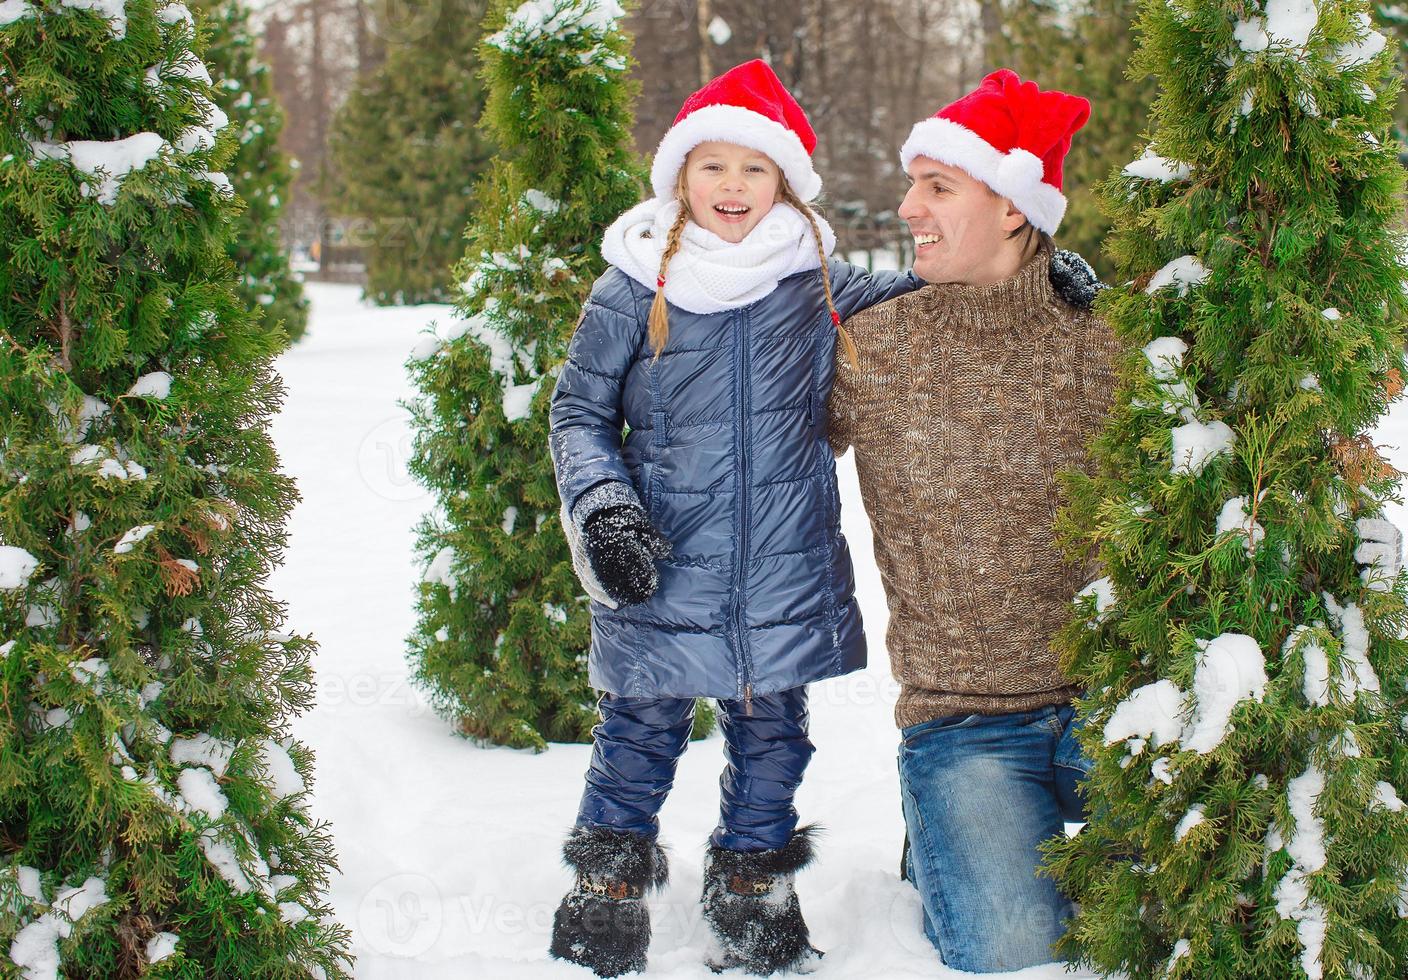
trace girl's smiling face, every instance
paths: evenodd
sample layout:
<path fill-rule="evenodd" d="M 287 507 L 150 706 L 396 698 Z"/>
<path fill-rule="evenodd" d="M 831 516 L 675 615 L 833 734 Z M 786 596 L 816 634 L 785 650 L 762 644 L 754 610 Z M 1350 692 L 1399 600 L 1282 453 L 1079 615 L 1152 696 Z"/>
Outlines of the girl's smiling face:
<path fill-rule="evenodd" d="M 729 243 L 741 242 L 781 198 L 781 177 L 779 168 L 767 155 L 747 147 L 725 142 L 712 141 L 699 144 L 686 157 L 683 174 L 685 196 L 696 223 Z"/>

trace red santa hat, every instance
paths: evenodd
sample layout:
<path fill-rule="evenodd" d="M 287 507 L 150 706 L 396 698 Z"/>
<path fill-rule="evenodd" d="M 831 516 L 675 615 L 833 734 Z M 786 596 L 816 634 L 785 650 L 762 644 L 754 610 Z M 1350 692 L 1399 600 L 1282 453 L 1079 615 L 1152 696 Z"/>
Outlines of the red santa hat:
<path fill-rule="evenodd" d="M 735 67 L 716 78 L 688 98 L 654 154 L 651 177 L 654 196 L 666 199 L 674 198 L 678 176 L 689 152 L 703 142 L 721 141 L 745 146 L 765 154 L 778 165 L 799 198 L 808 203 L 820 193 L 821 181 L 811 164 L 817 138 L 803 110 L 765 61 L 753 60 Z"/>
<path fill-rule="evenodd" d="M 1054 235 L 1066 210 L 1067 201 L 1062 192 L 1062 169 L 1074 133 L 1086 123 L 1091 112 L 1088 100 L 1056 91 L 1041 92 L 1035 82 L 1023 82 L 1015 72 L 1003 68 L 985 77 L 977 89 L 914 126 L 900 153 L 906 171 L 915 157 L 924 156 L 961 169 L 1013 203 L 1039 230 Z"/>

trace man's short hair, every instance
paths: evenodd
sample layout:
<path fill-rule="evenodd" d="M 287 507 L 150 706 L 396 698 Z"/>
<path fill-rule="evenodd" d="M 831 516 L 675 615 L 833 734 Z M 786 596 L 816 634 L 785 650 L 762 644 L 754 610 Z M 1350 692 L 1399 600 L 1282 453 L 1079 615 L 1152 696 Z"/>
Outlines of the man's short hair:
<path fill-rule="evenodd" d="M 1008 234 L 1006 239 L 1011 240 L 1015 238 L 1019 235 L 1026 235 L 1027 237 L 1024 243 L 1024 247 L 1029 244 L 1031 233 L 1038 231 L 1030 221 L 1025 221 L 1023 225 Z"/>

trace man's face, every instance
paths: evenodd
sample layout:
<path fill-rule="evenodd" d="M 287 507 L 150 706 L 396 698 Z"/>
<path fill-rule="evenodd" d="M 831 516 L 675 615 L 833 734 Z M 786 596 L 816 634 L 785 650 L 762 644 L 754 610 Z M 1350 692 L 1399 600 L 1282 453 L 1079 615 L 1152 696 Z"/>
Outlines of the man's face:
<path fill-rule="evenodd" d="M 998 196 L 985 184 L 957 168 L 920 155 L 911 162 L 907 171 L 911 184 L 898 211 L 916 241 L 914 272 L 928 282 L 988 285 L 1011 275 L 1012 254 L 1020 247 L 1022 236 L 1008 241 L 1008 234 L 1023 226 L 1026 217 L 1012 207 L 1010 200 Z"/>
<path fill-rule="evenodd" d="M 728 242 L 737 243 L 743 240 L 780 199 L 781 178 L 778 166 L 764 153 L 736 144 L 721 142 L 706 142 L 695 147 L 687 156 L 684 168 L 685 192 L 696 223 Z"/>

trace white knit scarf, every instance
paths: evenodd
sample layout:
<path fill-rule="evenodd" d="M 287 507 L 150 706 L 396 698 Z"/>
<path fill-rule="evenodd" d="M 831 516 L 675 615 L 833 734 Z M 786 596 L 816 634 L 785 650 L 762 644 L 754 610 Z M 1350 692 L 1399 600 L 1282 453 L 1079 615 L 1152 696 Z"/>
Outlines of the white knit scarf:
<path fill-rule="evenodd" d="M 681 234 L 681 246 L 666 271 L 665 296 L 669 303 L 688 312 L 706 314 L 743 306 L 769 295 L 784 277 L 821 266 L 815 239 L 806 217 L 785 202 L 777 202 L 741 242 L 731 243 L 689 220 Z M 608 228 L 602 244 L 603 258 L 654 292 L 669 232 L 678 214 L 680 201 L 652 198 L 627 211 Z M 816 219 L 825 253 L 829 256 L 835 247 L 835 236 L 828 223 L 818 215 Z"/>

